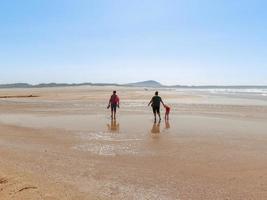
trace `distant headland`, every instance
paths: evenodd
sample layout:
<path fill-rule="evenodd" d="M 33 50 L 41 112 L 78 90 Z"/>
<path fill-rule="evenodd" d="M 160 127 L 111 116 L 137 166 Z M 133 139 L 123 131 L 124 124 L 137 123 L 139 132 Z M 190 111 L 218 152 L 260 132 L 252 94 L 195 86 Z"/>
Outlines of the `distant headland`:
<path fill-rule="evenodd" d="M 111 83 L 93 83 L 89 82 L 79 83 L 44 83 L 36 84 L 20 83 L 4 84 L 0 84 L 0 89 L 7 88 L 35 88 L 56 87 L 61 87 L 88 86 L 113 86 L 132 87 L 139 87 L 160 88 L 185 88 L 191 89 L 189 88 L 196 89 L 219 88 L 241 89 L 266 88 L 267 90 L 267 86 L 263 85 L 203 85 L 199 86 L 195 85 L 190 86 L 188 85 L 164 85 L 154 80 L 146 80 L 148 81 L 144 81 L 132 83 L 123 84 Z"/>

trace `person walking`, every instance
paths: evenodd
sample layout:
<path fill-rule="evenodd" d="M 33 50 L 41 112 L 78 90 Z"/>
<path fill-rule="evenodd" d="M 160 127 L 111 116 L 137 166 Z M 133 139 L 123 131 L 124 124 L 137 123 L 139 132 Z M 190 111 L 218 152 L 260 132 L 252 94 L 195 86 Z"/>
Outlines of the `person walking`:
<path fill-rule="evenodd" d="M 119 108 L 120 99 L 119 98 L 117 94 L 116 95 L 116 91 L 113 91 L 113 93 L 110 98 L 109 103 L 107 107 L 107 109 L 111 108 L 111 119 L 116 119 L 116 113 L 117 107 Z"/>
<path fill-rule="evenodd" d="M 161 121 L 160 108 L 160 106 L 161 102 L 163 106 L 165 106 L 163 100 L 162 102 L 162 98 L 159 95 L 159 94 L 157 90 L 155 93 L 155 97 L 154 95 L 148 105 L 149 107 L 151 104 L 154 116 L 154 123 L 156 123 L 156 115 L 158 114 L 159 119 L 159 123 Z"/>

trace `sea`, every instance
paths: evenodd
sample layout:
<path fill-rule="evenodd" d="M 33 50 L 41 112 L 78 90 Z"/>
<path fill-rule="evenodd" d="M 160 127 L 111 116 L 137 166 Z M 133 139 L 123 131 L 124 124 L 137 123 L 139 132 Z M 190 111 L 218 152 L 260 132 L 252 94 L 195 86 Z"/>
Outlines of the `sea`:
<path fill-rule="evenodd" d="M 215 88 L 217 87 L 193 88 L 181 88 L 175 89 L 179 92 L 186 91 L 199 92 L 217 95 L 225 95 L 236 96 L 259 97 L 266 98 L 267 100 L 267 87 L 262 87 L 263 86 L 259 87 L 247 88 L 242 87 L 238 88 L 234 88 L 224 87 L 226 88 L 221 87 Z"/>

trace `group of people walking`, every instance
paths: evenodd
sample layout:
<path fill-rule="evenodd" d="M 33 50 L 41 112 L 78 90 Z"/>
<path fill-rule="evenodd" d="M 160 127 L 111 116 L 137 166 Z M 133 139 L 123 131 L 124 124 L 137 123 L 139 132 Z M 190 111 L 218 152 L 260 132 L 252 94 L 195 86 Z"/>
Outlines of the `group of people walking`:
<path fill-rule="evenodd" d="M 157 120 L 157 116 L 158 114 L 159 122 L 161 121 L 160 107 L 161 103 L 164 107 L 165 109 L 165 120 L 168 121 L 169 119 L 170 107 L 165 104 L 164 103 L 162 99 L 159 95 L 158 91 L 156 91 L 154 96 L 152 98 L 148 105 L 149 106 L 151 105 L 153 111 L 154 117 L 154 122 L 155 124 Z M 116 111 L 118 107 L 119 109 L 120 104 L 120 100 L 118 94 L 117 96 L 116 91 L 113 91 L 113 93 L 110 98 L 109 101 L 107 108 L 109 109 L 110 107 L 111 111 L 111 119 L 116 119 Z"/>

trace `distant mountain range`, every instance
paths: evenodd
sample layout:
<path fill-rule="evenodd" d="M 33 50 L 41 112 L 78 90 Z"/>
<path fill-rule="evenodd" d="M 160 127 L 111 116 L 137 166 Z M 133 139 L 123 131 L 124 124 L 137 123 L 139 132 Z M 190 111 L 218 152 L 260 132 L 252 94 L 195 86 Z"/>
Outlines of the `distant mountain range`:
<path fill-rule="evenodd" d="M 226 89 L 247 89 L 260 88 L 267 89 L 267 86 L 244 85 L 226 86 L 207 85 L 205 86 L 196 86 L 176 85 L 172 85 L 166 86 L 168 85 L 163 85 L 160 83 L 156 81 L 152 80 L 147 80 L 149 81 L 145 81 L 133 83 L 124 84 L 108 83 L 92 83 L 88 82 L 84 83 L 75 83 L 71 84 L 65 83 L 43 83 L 34 85 L 26 83 L 3 84 L 0 84 L 0 89 L 3 88 L 34 88 L 55 87 L 66 87 L 73 86 L 71 87 L 78 86 L 117 86 L 138 87 L 159 88 L 186 88 L 191 89 L 189 88 L 196 89 L 203 89 L 214 88 L 221 89 L 219 88 Z"/>

